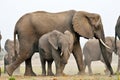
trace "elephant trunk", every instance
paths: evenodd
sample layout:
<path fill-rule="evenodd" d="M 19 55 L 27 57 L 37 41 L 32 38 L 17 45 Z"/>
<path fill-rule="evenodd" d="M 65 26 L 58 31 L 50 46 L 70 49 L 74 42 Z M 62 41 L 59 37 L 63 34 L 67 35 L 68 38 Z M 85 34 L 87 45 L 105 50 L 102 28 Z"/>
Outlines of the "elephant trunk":
<path fill-rule="evenodd" d="M 67 62 L 70 56 L 70 52 L 67 48 L 66 50 L 62 51 L 61 58 L 62 56 L 61 60 L 63 64 L 67 64 Z"/>
<path fill-rule="evenodd" d="M 99 38 L 99 42 L 102 54 L 103 57 L 106 65 L 109 70 L 111 75 L 113 74 L 113 70 L 109 61 L 108 60 L 107 54 L 108 52 L 107 53 L 106 48 L 101 42 Z"/>
<path fill-rule="evenodd" d="M 98 36 L 98 38 L 101 50 L 104 61 L 106 65 L 109 70 L 111 75 L 113 74 L 113 70 L 109 61 L 107 55 L 108 52 L 107 52 L 106 48 L 101 41 L 102 40 L 105 44 L 105 37 L 103 29 L 101 31 L 101 35 Z M 102 27 L 102 24 L 101 25 Z"/>

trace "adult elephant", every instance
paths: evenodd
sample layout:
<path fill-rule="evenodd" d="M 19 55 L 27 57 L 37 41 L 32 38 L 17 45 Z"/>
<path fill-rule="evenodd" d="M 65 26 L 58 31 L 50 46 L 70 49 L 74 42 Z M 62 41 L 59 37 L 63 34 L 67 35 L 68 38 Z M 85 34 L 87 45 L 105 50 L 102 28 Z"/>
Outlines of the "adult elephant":
<path fill-rule="evenodd" d="M 33 53 L 38 51 L 38 41 L 41 36 L 46 33 L 56 29 L 57 30 L 61 32 L 65 32 L 63 31 L 68 30 L 74 35 L 74 42 L 73 51 L 72 51 L 77 63 L 78 68 L 79 72 L 79 74 L 83 72 L 83 61 L 81 47 L 79 43 L 79 37 L 84 37 L 88 39 L 91 38 L 95 37 L 95 38 L 99 39 L 101 49 L 102 51 L 103 56 L 105 60 L 105 62 L 107 66 L 111 73 L 112 75 L 113 73 L 110 63 L 107 59 L 106 54 L 106 49 L 102 43 L 100 41 L 102 40 L 104 43 L 105 41 L 103 26 L 101 20 L 100 15 L 94 13 L 84 12 L 86 11 L 82 11 L 68 10 L 70 11 L 66 11 L 57 13 L 51 13 L 43 11 L 39 11 L 26 14 L 20 18 L 16 24 L 14 32 L 14 41 L 16 37 L 16 34 L 18 34 L 18 38 L 20 43 L 20 50 L 19 54 L 20 56 L 11 64 L 6 67 L 8 68 L 6 68 L 9 75 L 12 75 L 13 72 L 24 60 L 26 65 L 25 75 L 35 75 L 35 74 L 32 69 L 31 62 L 31 58 L 33 54 Z"/>
<path fill-rule="evenodd" d="M 96 39 L 90 39 L 90 40 L 86 42 L 83 48 L 84 61 L 85 67 L 85 69 L 87 65 L 88 67 L 89 76 L 90 75 L 93 73 L 91 67 L 91 62 L 94 61 L 100 61 L 104 63 L 104 60 L 102 54 L 101 56 L 101 52 L 98 40 Z M 112 54 L 115 50 L 115 47 L 114 42 L 115 38 L 113 37 L 109 37 L 109 36 L 105 38 L 106 42 L 106 44 L 111 48 L 106 50 L 108 51 L 107 55 L 108 59 L 111 64 L 112 60 Z M 120 54 L 120 45 L 117 45 L 118 51 L 119 49 L 118 54 Z M 109 74 L 108 68 L 106 68 L 105 73 L 108 74 Z M 117 44 L 120 44 L 120 41 L 117 41 Z M 94 48 L 96 49 L 93 49 Z"/>

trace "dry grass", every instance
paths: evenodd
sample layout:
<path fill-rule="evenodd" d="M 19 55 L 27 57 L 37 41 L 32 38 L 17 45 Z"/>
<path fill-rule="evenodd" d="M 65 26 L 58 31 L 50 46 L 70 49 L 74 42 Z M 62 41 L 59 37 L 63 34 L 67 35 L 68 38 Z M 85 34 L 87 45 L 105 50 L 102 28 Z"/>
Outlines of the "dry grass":
<path fill-rule="evenodd" d="M 90 76 L 86 75 L 75 75 L 69 76 L 71 75 L 67 76 L 62 76 L 58 77 L 50 76 L 37 76 L 33 77 L 29 76 L 18 75 L 20 76 L 16 75 L 14 76 L 13 77 L 17 80 L 120 80 L 120 76 L 115 75 L 117 76 L 111 76 L 111 77 L 103 75 L 94 75 Z M 6 75 L 2 75 L 2 78 L 1 76 L 0 80 L 8 80 L 10 77 Z M 119 77 L 119 78 L 118 79 L 118 77 Z"/>
<path fill-rule="evenodd" d="M 99 62 L 93 62 L 92 65 L 92 69 L 94 74 L 91 76 L 87 75 L 89 74 L 83 75 L 76 75 L 78 72 L 77 66 L 73 57 L 70 58 L 68 62 L 68 63 L 65 68 L 64 73 L 68 75 L 64 76 L 57 77 L 53 76 L 40 76 L 41 72 L 41 66 L 40 62 L 38 58 L 39 57 L 38 55 L 34 57 L 32 62 L 33 64 L 33 69 L 34 71 L 38 76 L 33 77 L 29 76 L 23 76 L 25 69 L 24 62 L 21 66 L 20 69 L 20 73 L 21 74 L 12 76 L 17 80 L 120 80 L 120 76 L 119 75 L 115 75 L 110 77 L 105 75 L 104 72 L 104 68 L 105 70 L 104 64 L 98 61 Z M 10 77 L 6 74 L 3 73 L 3 65 L 2 68 L 2 74 L 0 78 L 0 80 L 9 80 Z M 114 61 L 113 60 L 112 66 L 114 71 L 116 71 L 117 65 L 116 63 L 118 62 Z M 53 64 L 53 71 L 55 74 L 55 64 Z M 86 72 L 87 74 L 87 69 Z"/>

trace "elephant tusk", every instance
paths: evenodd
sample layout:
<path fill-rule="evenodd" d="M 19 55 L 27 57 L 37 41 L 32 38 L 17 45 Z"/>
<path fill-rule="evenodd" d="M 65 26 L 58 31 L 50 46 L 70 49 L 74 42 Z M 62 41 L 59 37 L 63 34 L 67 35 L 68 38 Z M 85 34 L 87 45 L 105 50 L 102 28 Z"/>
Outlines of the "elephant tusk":
<path fill-rule="evenodd" d="M 63 54 L 63 52 L 61 52 L 60 56 L 64 55 Z"/>
<path fill-rule="evenodd" d="M 104 43 L 102 39 L 100 39 L 100 42 L 107 48 L 111 50 L 111 48 Z"/>

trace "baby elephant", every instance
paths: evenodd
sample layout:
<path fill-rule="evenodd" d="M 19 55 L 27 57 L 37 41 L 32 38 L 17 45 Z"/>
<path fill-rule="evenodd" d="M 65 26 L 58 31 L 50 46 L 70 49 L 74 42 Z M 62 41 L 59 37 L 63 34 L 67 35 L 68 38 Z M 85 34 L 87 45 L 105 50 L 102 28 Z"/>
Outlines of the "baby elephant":
<path fill-rule="evenodd" d="M 71 32 L 67 31 L 66 31 L 63 33 L 60 32 L 56 30 L 53 31 L 48 33 L 42 36 L 39 40 L 39 50 L 41 62 L 42 68 L 42 75 L 54 75 L 52 71 L 52 64 L 53 60 L 55 61 L 56 69 L 56 76 L 60 76 L 63 75 L 63 71 L 65 66 L 66 65 L 72 51 L 73 45 L 73 36 Z M 45 64 L 46 66 L 46 60 L 48 63 L 48 70 L 46 74 L 46 70 L 45 66 L 46 68 Z"/>
<path fill-rule="evenodd" d="M 93 61 L 99 61 L 99 60 L 103 62 L 104 64 L 104 59 L 103 59 L 101 51 L 98 40 L 96 39 L 92 39 L 87 42 L 86 43 L 83 49 L 84 61 L 85 67 L 85 69 L 87 64 L 88 68 L 89 74 L 90 76 L 92 74 L 91 63 Z M 106 44 L 112 49 L 109 49 L 107 48 L 108 53 L 107 54 L 108 59 L 111 64 L 112 58 L 112 54 L 115 48 L 114 43 L 114 37 L 107 37 L 105 38 L 106 42 Z M 106 69 L 105 72 L 107 75 L 109 73 L 108 69 Z"/>

